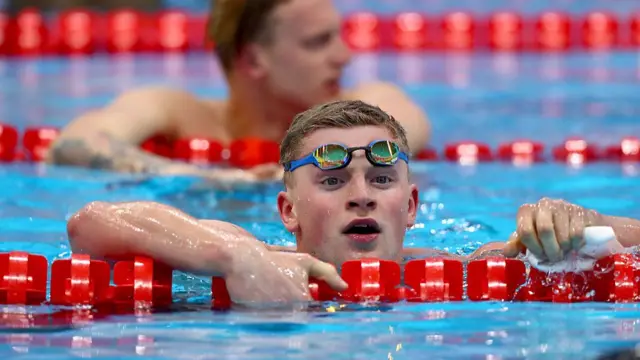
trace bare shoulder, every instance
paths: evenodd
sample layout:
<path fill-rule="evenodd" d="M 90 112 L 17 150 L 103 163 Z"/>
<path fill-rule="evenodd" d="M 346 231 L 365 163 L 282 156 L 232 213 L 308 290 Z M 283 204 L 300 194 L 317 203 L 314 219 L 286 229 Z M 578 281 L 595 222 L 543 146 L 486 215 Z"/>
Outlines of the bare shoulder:
<path fill-rule="evenodd" d="M 134 106 L 139 107 L 145 104 L 152 105 L 145 107 L 154 108 L 160 111 L 166 111 L 170 109 L 175 109 L 179 107 L 190 107 L 198 104 L 200 101 L 195 95 L 183 89 L 152 85 L 133 89 L 125 92 L 117 96 L 109 106 L 112 107 L 127 107 Z"/>
<path fill-rule="evenodd" d="M 367 102 L 376 102 L 375 100 L 384 98 L 390 96 L 405 96 L 404 91 L 396 85 L 388 82 L 377 81 L 375 82 L 369 82 L 357 85 L 354 88 L 343 91 L 342 97 L 347 100 L 361 100 Z"/>
<path fill-rule="evenodd" d="M 405 91 L 396 85 L 385 82 L 372 82 L 370 83 L 365 83 L 343 93 L 342 98 L 350 100 L 360 100 L 366 103 L 377 106 L 394 117 L 406 130 L 409 145 L 410 149 L 418 151 L 429 142 L 431 135 L 431 127 L 429 119 L 427 115 L 419 105 L 411 99 Z"/>
<path fill-rule="evenodd" d="M 184 89 L 161 86 L 149 86 L 132 90 L 122 95 L 111 104 L 111 109 L 131 109 L 138 112 L 147 112 L 149 118 L 169 118 L 176 136 L 194 136 L 199 135 L 220 137 L 220 128 L 223 124 L 226 102 L 223 100 L 213 100 L 201 97 L 196 94 Z M 148 110 L 140 109 L 143 107 Z"/>

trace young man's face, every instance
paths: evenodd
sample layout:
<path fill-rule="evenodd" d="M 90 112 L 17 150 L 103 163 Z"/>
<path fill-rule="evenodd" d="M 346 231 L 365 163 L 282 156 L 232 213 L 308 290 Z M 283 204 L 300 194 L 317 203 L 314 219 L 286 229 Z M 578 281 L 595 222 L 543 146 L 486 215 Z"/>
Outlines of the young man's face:
<path fill-rule="evenodd" d="M 418 188 L 409 182 L 407 164 L 401 160 L 391 167 L 374 166 L 366 159 L 364 150 L 356 150 L 348 167 L 342 169 L 323 171 L 312 165 L 306 165 L 294 170 L 287 191 L 279 194 L 278 205 L 282 221 L 288 230 L 296 234 L 299 251 L 309 253 L 322 260 L 340 267 L 345 260 L 370 257 L 400 261 L 406 229 L 414 224 L 418 199 Z M 305 139 L 301 153 L 305 156 L 318 147 L 328 143 L 339 143 L 350 147 L 365 146 L 375 140 L 394 140 L 387 128 L 375 126 L 362 126 L 349 129 L 334 128 L 317 130 Z"/>
<path fill-rule="evenodd" d="M 351 54 L 341 36 L 341 19 L 339 13 L 330 0 L 292 0 L 275 8 L 273 15 L 273 41 L 261 50 L 262 65 L 269 87 L 276 95 L 304 108 L 335 99 L 340 93 L 340 81 L 343 70 L 350 60 Z"/>

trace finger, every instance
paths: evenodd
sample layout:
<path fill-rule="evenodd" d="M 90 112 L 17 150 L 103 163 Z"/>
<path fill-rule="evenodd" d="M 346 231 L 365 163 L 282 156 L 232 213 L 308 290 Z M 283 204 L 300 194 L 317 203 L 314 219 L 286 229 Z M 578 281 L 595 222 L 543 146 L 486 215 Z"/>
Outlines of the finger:
<path fill-rule="evenodd" d="M 569 231 L 570 221 L 570 215 L 567 208 L 560 208 L 554 212 L 553 217 L 553 221 L 555 230 L 556 238 L 560 247 L 564 253 L 568 252 L 571 248 L 571 244 Z"/>
<path fill-rule="evenodd" d="M 535 224 L 536 231 L 538 235 L 538 238 L 548 259 L 553 262 L 559 261 L 563 258 L 563 254 L 557 241 L 555 233 L 555 227 L 553 221 L 553 213 L 550 208 L 543 206 L 539 206 L 536 211 Z"/>
<path fill-rule="evenodd" d="M 527 251 L 523 244 L 519 240 L 517 232 L 513 232 L 510 237 L 507 241 L 503 249 L 503 255 L 507 257 L 516 257 L 522 252 Z"/>
<path fill-rule="evenodd" d="M 347 289 L 348 285 L 341 277 L 334 266 L 316 259 L 310 256 L 305 256 L 303 261 L 304 265 L 308 272 L 309 276 L 325 281 L 330 287 L 337 291 L 343 291 Z"/>
<path fill-rule="evenodd" d="M 570 241 L 571 245 L 571 249 L 576 250 L 580 249 L 584 244 L 583 234 L 585 225 L 584 218 L 582 212 L 573 209 L 570 213 L 569 232 Z"/>
<path fill-rule="evenodd" d="M 529 205 L 525 205 L 519 209 L 517 219 L 517 232 L 520 243 L 528 249 L 533 255 L 539 259 L 546 259 L 546 256 L 540 243 L 537 238 L 537 234 L 534 225 L 534 218 L 533 207 Z"/>

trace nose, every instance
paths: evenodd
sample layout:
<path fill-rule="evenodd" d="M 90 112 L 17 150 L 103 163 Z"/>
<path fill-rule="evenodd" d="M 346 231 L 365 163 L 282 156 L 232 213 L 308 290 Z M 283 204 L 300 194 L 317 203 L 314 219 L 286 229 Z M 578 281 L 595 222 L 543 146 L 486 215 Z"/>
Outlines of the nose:
<path fill-rule="evenodd" d="M 352 55 L 351 51 L 341 36 L 338 36 L 338 42 L 337 46 L 338 48 L 334 54 L 333 61 L 336 67 L 343 67 L 347 65 L 351 60 Z"/>
<path fill-rule="evenodd" d="M 349 191 L 346 205 L 348 210 L 364 210 L 371 211 L 376 209 L 377 202 L 371 194 L 369 187 L 367 185 L 365 177 L 358 179 L 353 179 Z"/>

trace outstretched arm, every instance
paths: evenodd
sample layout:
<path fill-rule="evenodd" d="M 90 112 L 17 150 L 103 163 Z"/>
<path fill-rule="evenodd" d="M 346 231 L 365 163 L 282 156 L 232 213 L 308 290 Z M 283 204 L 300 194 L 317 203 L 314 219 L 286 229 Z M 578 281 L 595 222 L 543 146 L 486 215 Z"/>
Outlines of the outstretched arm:
<path fill-rule="evenodd" d="M 121 95 L 106 107 L 87 112 L 74 119 L 63 129 L 47 154 L 47 161 L 52 164 L 76 166 L 115 171 L 139 173 L 170 174 L 194 174 L 201 170 L 193 166 L 157 156 L 140 149 L 140 144 L 149 137 L 160 134 L 174 134 L 176 130 L 176 118 L 190 115 L 200 117 L 208 116 L 207 108 L 191 95 L 181 91 L 162 88 L 144 88 L 134 90 Z"/>
<path fill-rule="evenodd" d="M 157 203 L 145 202 L 115 203 L 92 202 L 71 217 L 68 223 L 68 232 L 70 244 L 73 251 L 90 255 L 94 257 L 116 259 L 134 255 L 142 255 L 151 257 L 174 268 L 193 273 L 210 276 L 227 273 L 232 263 L 234 252 L 243 251 L 237 247 L 247 246 L 244 240 L 251 239 L 251 235 L 234 225 L 220 222 L 216 227 L 204 225 L 194 218 L 174 208 Z M 251 245 L 260 243 L 251 241 Z"/>
<path fill-rule="evenodd" d="M 157 203 L 139 202 L 112 204 L 93 202 L 72 216 L 68 223 L 69 240 L 73 251 L 98 257 L 115 259 L 135 255 L 148 256 L 175 269 L 205 276 L 224 276 L 231 299 L 235 302 L 273 302 L 309 299 L 308 276 L 325 280 L 330 286 L 340 291 L 345 289 L 347 285 L 341 278 L 334 267 L 305 254 L 287 254 L 269 251 L 265 245 L 237 226 L 219 221 L 202 222 L 174 208 Z"/>

